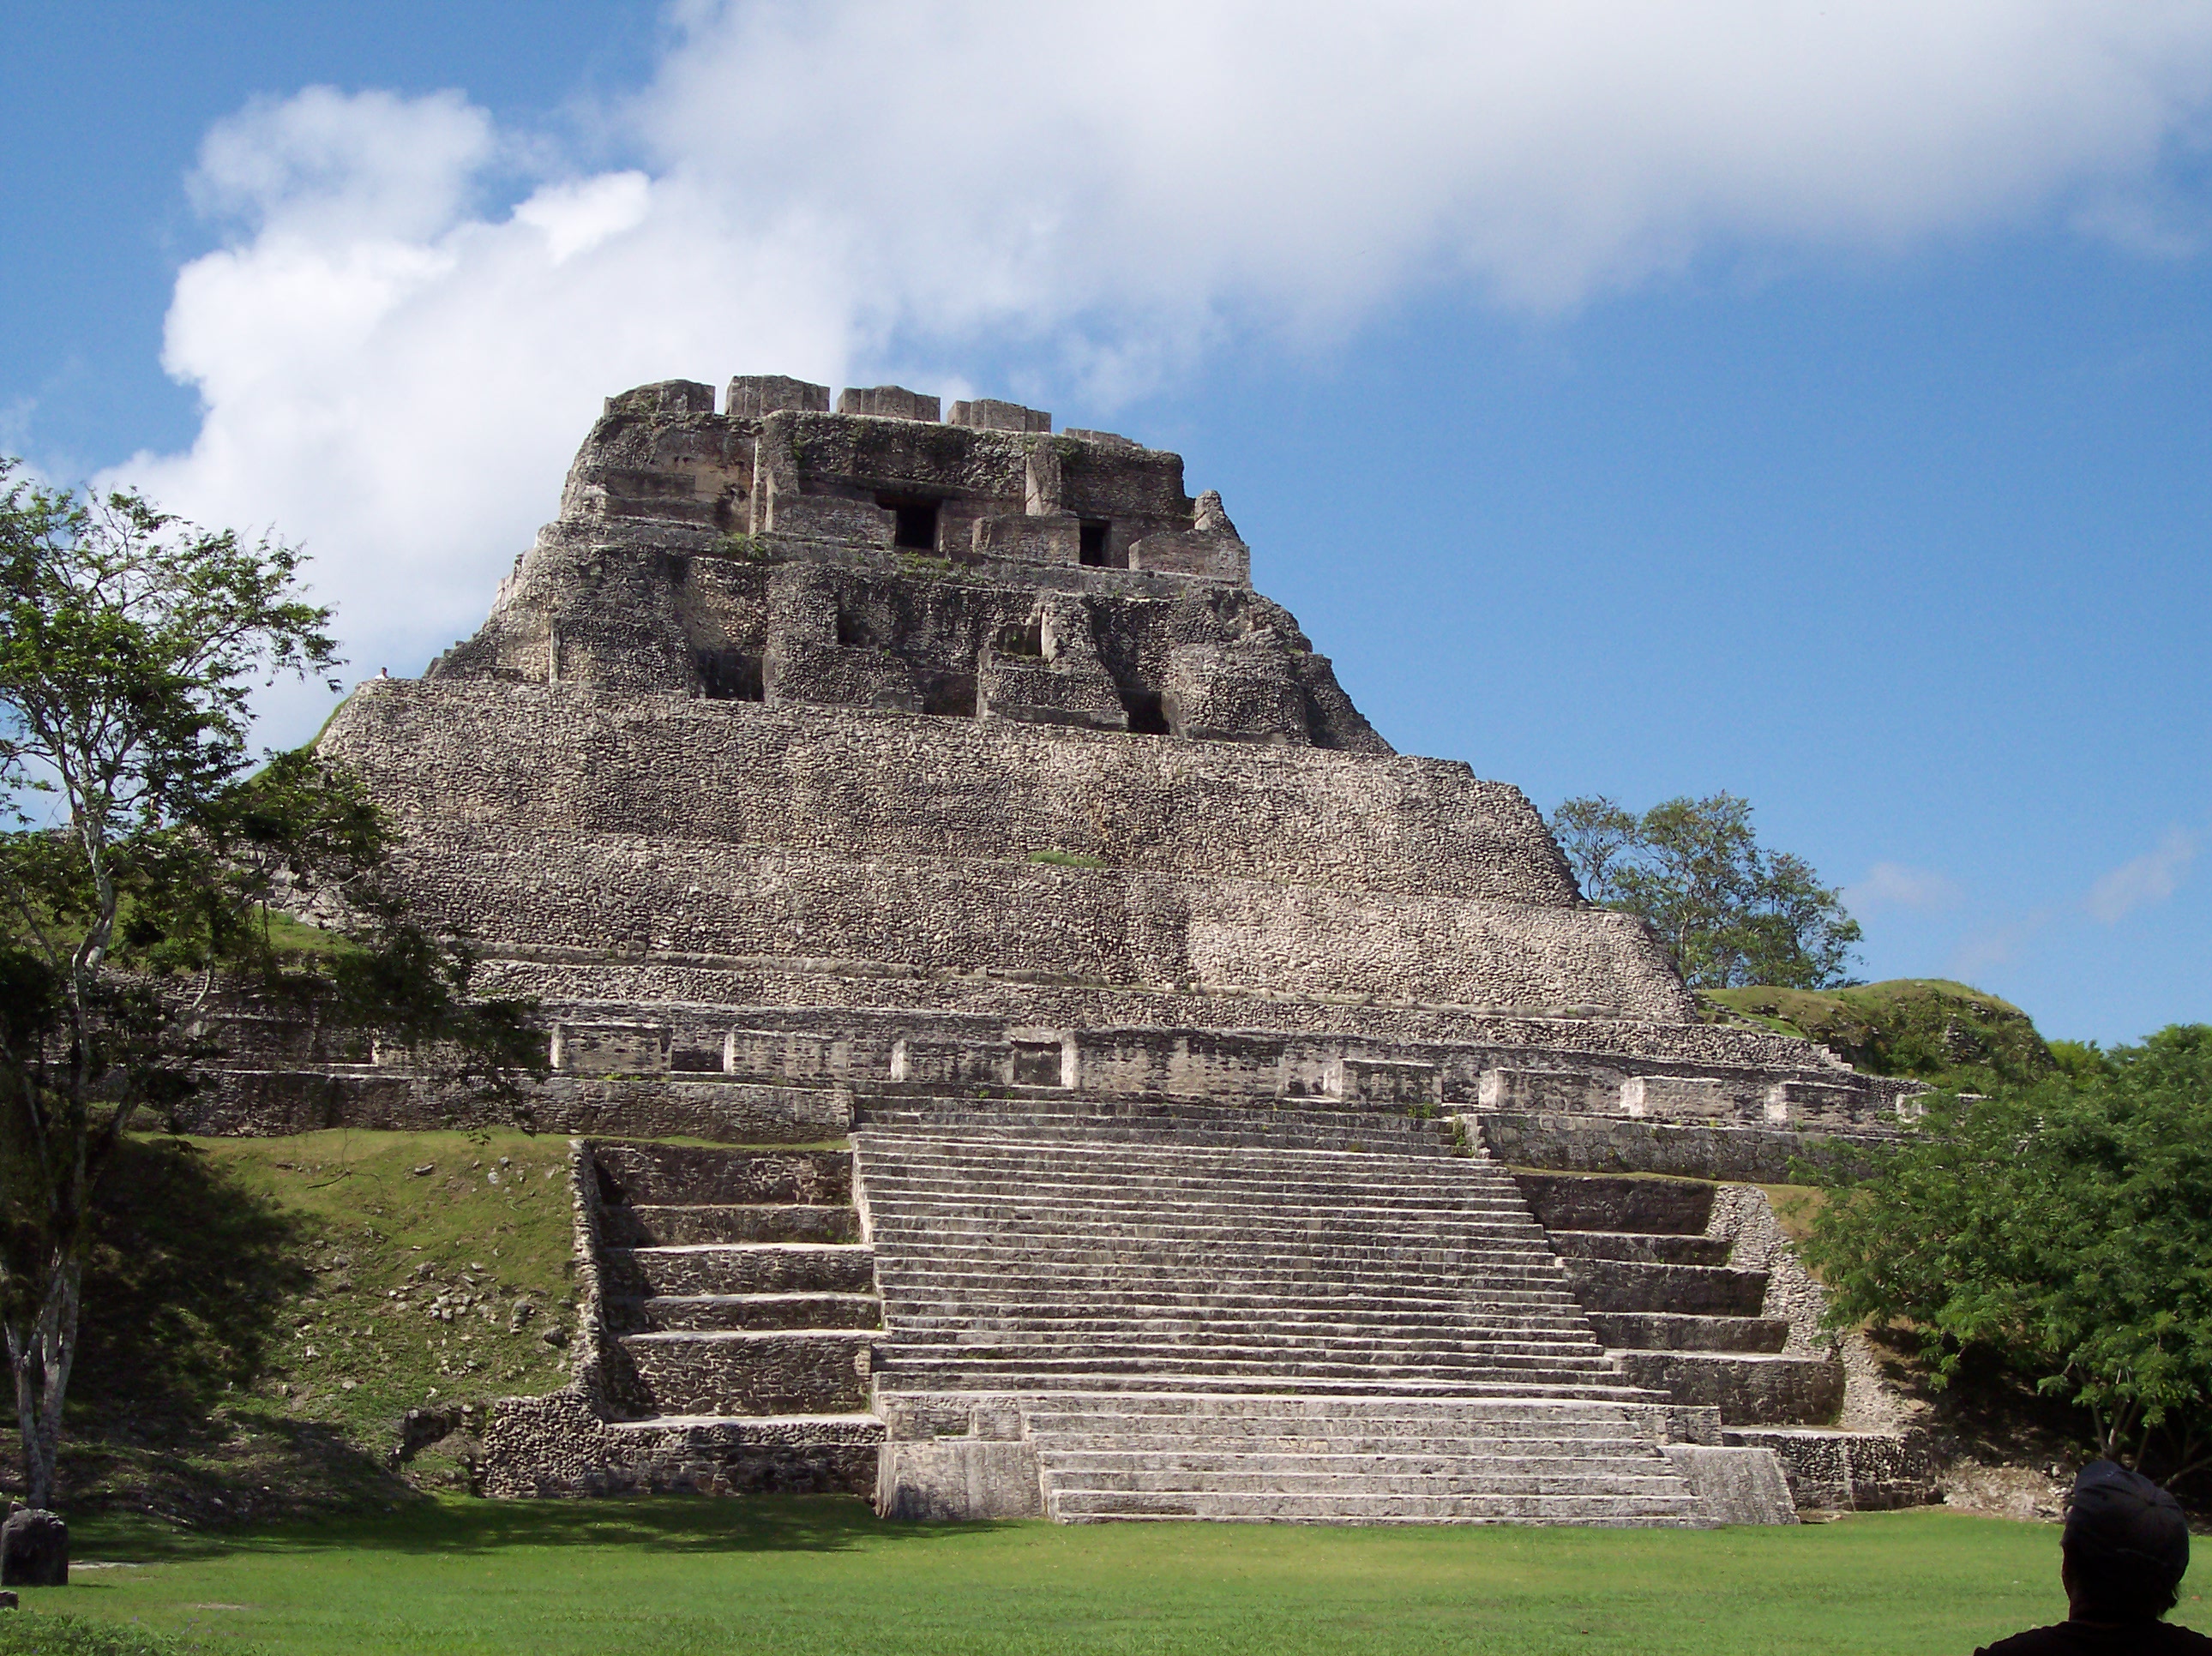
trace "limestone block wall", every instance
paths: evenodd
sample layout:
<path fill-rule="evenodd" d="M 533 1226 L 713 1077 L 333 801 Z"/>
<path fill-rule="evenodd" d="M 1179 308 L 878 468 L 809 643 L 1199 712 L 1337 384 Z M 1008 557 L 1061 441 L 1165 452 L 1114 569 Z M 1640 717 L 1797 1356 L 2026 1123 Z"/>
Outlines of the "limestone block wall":
<path fill-rule="evenodd" d="M 331 719 L 322 749 L 359 769 L 403 825 L 464 824 L 520 840 L 549 831 L 785 847 L 822 858 L 1024 861 L 1037 855 L 1091 858 L 1117 870 L 1249 879 L 1333 889 L 1492 901 L 1570 911 L 1581 908 L 1568 869 L 1526 795 L 1450 761 L 1129 737 L 1024 725 L 869 716 L 842 709 L 777 708 L 677 696 L 617 697 L 583 686 L 378 679 L 366 682 Z"/>

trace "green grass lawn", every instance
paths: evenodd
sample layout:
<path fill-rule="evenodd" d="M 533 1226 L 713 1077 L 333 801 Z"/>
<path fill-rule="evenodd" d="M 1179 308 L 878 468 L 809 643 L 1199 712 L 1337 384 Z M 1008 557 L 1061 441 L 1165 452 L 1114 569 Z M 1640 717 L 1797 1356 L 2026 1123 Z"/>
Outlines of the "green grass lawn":
<path fill-rule="evenodd" d="M 123 1519 L 85 1520 L 74 1534 L 79 1561 L 131 1561 L 128 1568 L 79 1568 L 69 1588 L 27 1593 L 21 1620 L 0 1613 L 0 1652 L 35 1649 L 38 1622 L 53 1611 L 186 1636 L 218 1650 L 240 1641 L 279 1653 L 415 1652 L 597 1656 L 732 1651 L 965 1656 L 999 1652 L 1695 1653 L 1959 1653 L 2062 1614 L 2056 1529 L 1929 1512 L 1856 1516 L 1832 1525 L 1717 1532 L 1418 1529 L 1333 1530 L 1233 1526 L 892 1525 L 849 1499 L 498 1504 L 453 1498 L 398 1517 L 224 1537 L 184 1534 Z M 2212 1627 L 2203 1600 L 2186 1588 L 2178 1621 Z"/>

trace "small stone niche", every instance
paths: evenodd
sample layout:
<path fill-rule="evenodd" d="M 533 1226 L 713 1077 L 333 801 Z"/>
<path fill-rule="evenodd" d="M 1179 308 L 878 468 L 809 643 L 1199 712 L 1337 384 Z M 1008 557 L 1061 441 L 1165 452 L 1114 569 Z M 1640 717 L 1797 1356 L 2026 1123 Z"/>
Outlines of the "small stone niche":
<path fill-rule="evenodd" d="M 976 675 L 969 673 L 946 673 L 932 678 L 925 695 L 922 710 L 925 714 L 943 717 L 973 719 L 978 715 L 978 692 Z"/>
<path fill-rule="evenodd" d="M 1079 561 L 1082 566 L 1096 567 L 1109 567 L 1111 550 L 1111 524 L 1103 520 L 1082 520 L 1079 525 Z"/>
<path fill-rule="evenodd" d="M 1064 1041 L 1058 1040 L 1016 1040 L 1011 1043 L 1012 1058 L 1012 1085 L 1026 1087 L 1060 1087 L 1065 1085 Z"/>

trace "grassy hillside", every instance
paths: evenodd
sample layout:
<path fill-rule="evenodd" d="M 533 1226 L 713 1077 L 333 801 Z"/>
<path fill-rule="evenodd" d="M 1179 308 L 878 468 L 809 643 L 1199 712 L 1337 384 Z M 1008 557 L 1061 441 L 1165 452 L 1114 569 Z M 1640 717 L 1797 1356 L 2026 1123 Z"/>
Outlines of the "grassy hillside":
<path fill-rule="evenodd" d="M 1876 1074 L 1913 1077 L 1940 1086 L 1983 1091 L 1999 1083 L 2032 1082 L 2056 1068 L 2052 1052 L 2022 1010 L 1960 982 L 1911 978 L 1826 992 L 1764 987 L 1698 992 L 1708 1022 L 1747 1023 L 1825 1044 L 1856 1067 Z"/>
<path fill-rule="evenodd" d="M 543 1392 L 565 1384 L 574 1317 L 565 1139 L 513 1134 L 327 1132 L 277 1139 L 137 1139 L 103 1189 L 100 1234 L 86 1283 L 82 1347 L 73 1381 L 63 1475 L 65 1508 L 133 1507 L 193 1522 L 374 1509 L 413 1500 L 413 1485 L 459 1483 L 469 1418 L 459 1407 L 498 1396 Z M 429 1410 L 409 1451 L 459 1430 L 444 1447 L 398 1465 L 409 1409 Z"/>

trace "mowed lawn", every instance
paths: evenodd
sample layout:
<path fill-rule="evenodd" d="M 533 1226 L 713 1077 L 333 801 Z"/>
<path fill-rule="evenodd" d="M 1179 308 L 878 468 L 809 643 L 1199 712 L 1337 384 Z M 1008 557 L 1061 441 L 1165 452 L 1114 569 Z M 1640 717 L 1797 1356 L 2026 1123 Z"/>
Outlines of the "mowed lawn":
<path fill-rule="evenodd" d="M 237 1641 L 284 1653 L 411 1652 L 594 1656 L 732 1651 L 874 1653 L 1326 1652 L 1638 1653 L 1966 1653 L 2000 1635 L 2062 1616 L 2056 1529 L 1931 1512 L 1862 1515 L 1829 1525 L 1712 1532 L 1418 1529 L 1333 1530 L 1231 1526 L 891 1525 L 848 1499 L 501 1504 L 456 1498 L 398 1518 L 234 1538 L 183 1537 L 92 1520 L 76 1528 L 77 1558 L 131 1565 L 79 1570 L 70 1588 L 25 1593 L 27 1612 L 0 1639 L 15 1650 L 38 1616 L 53 1610 L 179 1633 L 217 1649 Z M 2212 1628 L 2192 1581 L 2175 1619 Z"/>

